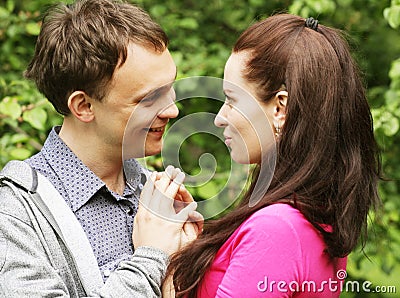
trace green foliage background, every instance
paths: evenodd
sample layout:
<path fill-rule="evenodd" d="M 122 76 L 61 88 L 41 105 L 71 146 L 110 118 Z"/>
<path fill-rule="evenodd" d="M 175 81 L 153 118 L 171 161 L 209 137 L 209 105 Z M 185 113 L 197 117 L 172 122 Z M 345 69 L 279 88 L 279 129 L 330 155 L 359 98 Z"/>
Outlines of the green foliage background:
<path fill-rule="evenodd" d="M 383 202 L 382 213 L 371 215 L 370 235 L 365 250 L 368 258 L 358 249 L 349 256 L 347 280 L 371 281 L 374 287 L 394 285 L 400 293 L 400 182 L 400 136 L 399 129 L 400 107 L 400 0 L 224 0 L 206 1 L 184 0 L 136 0 L 137 4 L 147 10 L 154 19 L 160 23 L 170 37 L 170 50 L 178 67 L 178 78 L 200 75 L 222 77 L 224 64 L 238 35 L 253 22 L 277 12 L 286 11 L 306 17 L 311 16 L 318 18 L 321 23 L 339 28 L 347 31 L 354 55 L 364 73 L 374 120 L 376 136 L 381 148 L 384 173 L 389 180 L 380 184 L 380 192 Z M 62 123 L 62 119 L 35 88 L 32 83 L 23 79 L 22 74 L 33 54 L 35 41 L 40 29 L 40 17 L 47 7 L 56 1 L 49 0 L 2 0 L 0 6 L 0 168 L 10 159 L 24 159 L 39 151 L 51 126 Z M 217 148 L 214 141 L 201 136 L 195 137 L 180 154 L 185 171 L 192 173 L 198 171 L 198 164 L 193 162 L 194 157 L 206 152 L 222 155 L 222 164 L 229 163 L 228 153 Z M 200 111 L 216 112 L 219 106 L 217 102 L 195 101 L 181 109 L 181 116 Z M 198 199 L 206 198 L 223 183 L 223 173 L 205 186 L 192 191 Z M 160 156 L 149 158 L 149 165 L 155 168 L 161 168 Z M 367 293 L 343 293 L 341 297 L 364 297 Z M 372 297 L 395 297 L 397 294 L 371 293 Z"/>

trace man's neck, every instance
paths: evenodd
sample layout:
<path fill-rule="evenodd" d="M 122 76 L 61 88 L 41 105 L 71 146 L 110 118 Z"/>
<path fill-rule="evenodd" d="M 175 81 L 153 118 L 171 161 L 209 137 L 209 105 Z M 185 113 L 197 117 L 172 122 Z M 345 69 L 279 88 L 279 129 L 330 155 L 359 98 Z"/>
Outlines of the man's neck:
<path fill-rule="evenodd" d="M 125 183 L 121 151 L 115 153 L 115 148 L 108 148 L 106 144 L 97 138 L 93 134 L 81 132 L 71 125 L 65 122 L 64 123 L 59 134 L 60 137 L 65 143 L 84 164 L 105 183 L 110 190 L 122 195 L 125 188 Z"/>

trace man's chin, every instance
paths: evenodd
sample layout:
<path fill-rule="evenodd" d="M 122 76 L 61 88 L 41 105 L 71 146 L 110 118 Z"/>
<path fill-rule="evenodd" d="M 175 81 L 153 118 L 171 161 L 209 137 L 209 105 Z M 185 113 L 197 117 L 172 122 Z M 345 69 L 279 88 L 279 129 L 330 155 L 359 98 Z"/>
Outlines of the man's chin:
<path fill-rule="evenodd" d="M 145 155 L 146 157 L 160 154 L 162 149 L 161 145 L 160 147 L 146 148 L 145 151 Z"/>

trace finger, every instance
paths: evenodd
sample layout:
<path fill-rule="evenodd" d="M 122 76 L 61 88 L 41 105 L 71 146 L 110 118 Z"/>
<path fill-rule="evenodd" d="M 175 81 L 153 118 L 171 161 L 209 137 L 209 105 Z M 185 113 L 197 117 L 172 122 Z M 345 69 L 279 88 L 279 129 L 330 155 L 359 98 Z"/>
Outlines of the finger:
<path fill-rule="evenodd" d="M 186 222 L 183 227 L 183 230 L 186 235 L 186 239 L 190 242 L 196 239 L 199 233 L 198 230 L 198 226 L 194 223 L 190 222 Z"/>
<path fill-rule="evenodd" d="M 173 166 L 169 165 L 169 166 L 165 168 L 165 173 L 167 173 L 169 179 L 172 180 L 175 178 L 174 175 L 175 168 Z"/>
<path fill-rule="evenodd" d="M 200 233 L 203 231 L 204 223 L 204 218 L 201 213 L 200 213 L 197 211 L 193 211 L 189 213 L 188 220 L 196 224 L 198 228 L 198 233 Z"/>
<path fill-rule="evenodd" d="M 165 216 L 172 216 L 176 215 L 177 211 L 174 206 L 177 201 L 174 199 L 180 186 L 178 183 L 179 183 L 185 178 L 182 178 L 183 173 L 181 173 L 172 181 L 163 194 L 156 190 L 158 199 L 157 199 L 159 202 L 158 211 Z M 179 209 L 178 212 L 179 211 L 183 208 L 179 208 Z"/>
<path fill-rule="evenodd" d="M 174 179 L 175 179 L 178 174 L 182 172 L 179 168 L 173 168 L 171 178 Z"/>
<path fill-rule="evenodd" d="M 185 222 L 188 220 L 189 214 L 197 208 L 197 203 L 195 202 L 191 202 L 191 203 L 180 211 L 176 216 L 176 220 L 180 221 Z"/>
<path fill-rule="evenodd" d="M 183 201 L 180 194 L 179 195 L 179 191 L 175 197 L 175 199 L 173 205 L 174 208 L 176 213 L 178 213 L 188 204 L 184 202 Z"/>
<path fill-rule="evenodd" d="M 162 176 L 162 172 L 156 172 L 157 174 L 155 180 L 155 181 L 160 180 Z"/>
<path fill-rule="evenodd" d="M 183 202 L 183 199 L 179 192 L 179 190 L 175 197 L 175 201 L 179 202 Z"/>
<path fill-rule="evenodd" d="M 166 171 L 164 172 L 163 172 L 160 179 L 155 182 L 155 185 L 158 190 L 163 193 L 164 193 L 171 181 L 171 174 Z"/>
<path fill-rule="evenodd" d="M 179 189 L 178 192 L 175 197 L 174 206 L 175 212 L 178 213 L 186 206 L 190 203 L 194 201 L 193 197 L 192 196 L 189 191 L 185 188 L 184 184 L 182 184 Z"/>
<path fill-rule="evenodd" d="M 166 196 L 172 199 L 174 199 L 183 182 L 185 178 L 185 174 L 181 172 L 179 172 L 175 178 L 169 185 L 166 190 L 165 193 Z"/>
<path fill-rule="evenodd" d="M 181 201 L 188 203 L 193 202 L 194 200 L 192 196 L 189 191 L 188 191 L 184 185 L 185 184 L 181 184 L 181 185 L 179 189 L 178 193 L 180 197 Z"/>
<path fill-rule="evenodd" d="M 155 183 L 156 187 L 156 195 L 157 199 L 156 199 L 158 206 L 154 205 L 155 211 L 167 217 L 172 216 L 176 214 L 175 210 L 173 206 L 175 197 L 180 185 L 184 179 L 184 175 L 178 168 L 177 172 L 172 166 L 168 166 L 166 170 L 163 174 L 161 179 Z M 179 173 L 172 182 L 169 177 L 174 177 L 176 172 Z"/>

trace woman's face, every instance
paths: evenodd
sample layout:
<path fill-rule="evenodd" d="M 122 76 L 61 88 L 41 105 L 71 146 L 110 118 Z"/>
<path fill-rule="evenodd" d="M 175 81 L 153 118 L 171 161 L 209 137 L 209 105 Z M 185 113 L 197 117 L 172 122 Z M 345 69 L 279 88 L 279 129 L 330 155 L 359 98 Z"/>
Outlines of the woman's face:
<path fill-rule="evenodd" d="M 231 148 L 231 156 L 234 161 L 242 164 L 257 163 L 261 163 L 261 158 L 268 148 L 275 142 L 273 131 L 271 125 L 274 113 L 274 101 L 262 102 L 256 97 L 257 86 L 253 83 L 249 82 L 243 77 L 243 73 L 247 60 L 249 56 L 248 52 L 244 52 L 234 53 L 229 57 L 225 67 L 223 89 L 226 96 L 225 102 L 215 119 L 215 125 L 224 128 L 224 135 L 226 145 Z"/>

